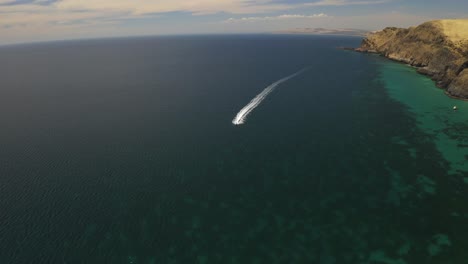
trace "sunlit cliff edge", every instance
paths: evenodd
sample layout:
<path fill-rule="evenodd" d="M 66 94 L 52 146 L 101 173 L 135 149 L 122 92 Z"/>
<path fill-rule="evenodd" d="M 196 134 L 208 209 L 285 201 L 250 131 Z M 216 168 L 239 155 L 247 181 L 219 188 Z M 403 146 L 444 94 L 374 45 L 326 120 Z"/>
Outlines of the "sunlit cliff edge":
<path fill-rule="evenodd" d="M 360 47 L 354 50 L 362 52 L 378 53 L 390 59 L 406 63 L 419 68 L 418 72 L 429 76 L 436 82 L 439 87 L 444 88 L 449 95 L 457 98 L 468 99 L 468 19 L 453 19 L 451 20 L 440 20 L 430 21 L 409 29 L 391 27 L 369 34 L 362 42 Z"/>

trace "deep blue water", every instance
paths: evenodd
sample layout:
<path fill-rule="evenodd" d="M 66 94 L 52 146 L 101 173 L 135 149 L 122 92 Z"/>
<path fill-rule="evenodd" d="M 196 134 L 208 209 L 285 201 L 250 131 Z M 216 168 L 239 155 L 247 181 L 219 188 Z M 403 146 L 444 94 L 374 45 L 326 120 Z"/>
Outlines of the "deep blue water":
<path fill-rule="evenodd" d="M 438 142 L 421 126 L 418 114 L 390 91 L 389 81 L 410 79 L 417 74 L 404 75 L 398 72 L 404 65 L 384 68 L 390 64 L 381 58 L 335 49 L 340 46 L 358 46 L 360 38 L 321 36 L 255 36 L 251 35 L 147 38 L 95 40 L 0 47 L 0 263 L 386 263 L 464 263 L 468 258 L 468 216 L 466 172 L 451 172 L 450 161 L 437 146 Z M 245 124 L 236 127 L 231 121 L 242 107 L 269 85 L 304 68 L 305 72 L 281 84 L 249 115 Z M 433 96 L 441 99 L 442 92 Z"/>

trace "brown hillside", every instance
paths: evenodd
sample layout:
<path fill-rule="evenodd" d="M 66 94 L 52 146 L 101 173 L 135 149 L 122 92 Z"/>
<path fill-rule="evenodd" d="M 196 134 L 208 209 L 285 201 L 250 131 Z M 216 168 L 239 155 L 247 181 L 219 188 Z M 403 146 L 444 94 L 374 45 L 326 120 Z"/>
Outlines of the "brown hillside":
<path fill-rule="evenodd" d="M 468 19 L 460 19 L 458 20 L 437 20 L 424 23 L 416 27 L 412 27 L 408 29 L 390 27 L 380 31 L 368 35 L 363 41 L 360 48 L 356 49 L 357 51 L 378 53 L 391 59 L 403 62 L 420 68 L 418 72 L 431 76 L 437 83 L 439 87 L 446 88 L 448 93 L 453 96 L 461 98 L 468 99 Z"/>

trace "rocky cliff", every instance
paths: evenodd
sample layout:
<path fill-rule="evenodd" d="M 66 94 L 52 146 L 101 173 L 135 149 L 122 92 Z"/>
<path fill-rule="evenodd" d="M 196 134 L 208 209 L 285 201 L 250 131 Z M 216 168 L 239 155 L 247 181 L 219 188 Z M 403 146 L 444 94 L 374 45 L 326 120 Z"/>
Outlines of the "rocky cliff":
<path fill-rule="evenodd" d="M 361 46 L 355 50 L 362 52 L 367 52 L 378 53 L 393 60 L 403 62 L 419 68 L 418 72 L 429 76 L 436 82 L 438 86 L 445 89 L 449 95 L 459 98 L 468 99 L 468 19 L 459 19 L 455 20 L 441 20 L 426 22 L 416 27 L 412 27 L 407 29 L 390 27 L 383 30 L 369 34 L 362 42 Z"/>

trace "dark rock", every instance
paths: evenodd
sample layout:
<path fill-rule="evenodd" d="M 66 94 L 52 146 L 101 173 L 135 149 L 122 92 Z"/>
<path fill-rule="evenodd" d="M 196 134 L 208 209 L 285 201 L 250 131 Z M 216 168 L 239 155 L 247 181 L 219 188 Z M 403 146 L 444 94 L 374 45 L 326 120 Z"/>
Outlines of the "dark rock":
<path fill-rule="evenodd" d="M 428 76 L 436 82 L 439 87 L 446 89 L 448 94 L 454 97 L 463 98 L 468 98 L 468 20 L 439 20 L 427 22 L 421 25 L 407 29 L 389 27 L 369 35 L 363 40 L 360 47 L 354 50 L 358 52 L 369 53 L 377 53 L 390 59 L 400 62 L 405 63 L 418 68 L 418 72 Z"/>

